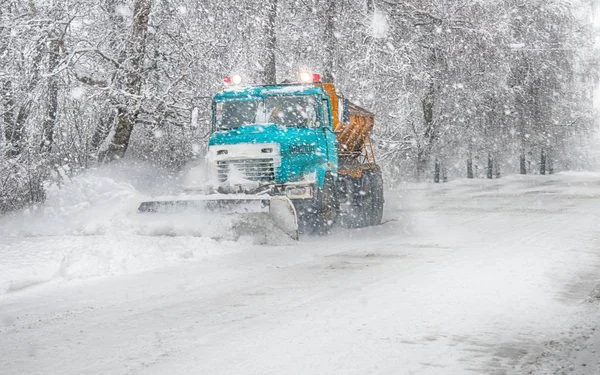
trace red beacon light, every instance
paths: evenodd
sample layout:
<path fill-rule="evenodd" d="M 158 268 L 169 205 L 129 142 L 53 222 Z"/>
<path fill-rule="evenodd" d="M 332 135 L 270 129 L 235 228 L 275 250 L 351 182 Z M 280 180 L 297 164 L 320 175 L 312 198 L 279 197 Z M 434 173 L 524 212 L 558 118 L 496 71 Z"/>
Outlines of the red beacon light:
<path fill-rule="evenodd" d="M 242 79 L 240 75 L 234 75 L 232 76 L 228 76 L 224 78 L 224 84 L 228 86 L 233 84 L 234 85 L 239 85 L 242 81 Z"/>
<path fill-rule="evenodd" d="M 313 83 L 317 83 L 321 82 L 321 75 L 318 73 L 314 73 L 312 76 L 312 81 Z"/>

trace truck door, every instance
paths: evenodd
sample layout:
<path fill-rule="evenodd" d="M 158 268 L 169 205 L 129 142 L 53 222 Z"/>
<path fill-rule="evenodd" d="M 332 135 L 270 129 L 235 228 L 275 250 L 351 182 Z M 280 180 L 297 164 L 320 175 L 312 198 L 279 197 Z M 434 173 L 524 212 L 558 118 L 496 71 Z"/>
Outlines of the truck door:
<path fill-rule="evenodd" d="M 333 177 L 337 179 L 338 161 L 337 136 L 333 130 L 332 121 L 332 115 L 330 103 L 328 98 L 323 98 L 321 102 L 321 118 L 322 128 L 321 137 L 322 145 L 327 150 L 323 150 L 327 156 L 327 170 L 331 171 Z"/>

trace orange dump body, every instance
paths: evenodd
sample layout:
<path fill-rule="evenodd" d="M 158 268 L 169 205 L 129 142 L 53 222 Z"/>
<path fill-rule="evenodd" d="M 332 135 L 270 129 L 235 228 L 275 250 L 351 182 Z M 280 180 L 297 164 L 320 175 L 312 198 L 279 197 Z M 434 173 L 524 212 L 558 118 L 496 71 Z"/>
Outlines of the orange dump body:
<path fill-rule="evenodd" d="M 348 123 L 342 123 L 340 113 L 340 102 L 334 84 L 330 83 L 323 83 L 324 90 L 329 94 L 332 108 L 333 128 L 337 135 L 339 146 L 339 159 L 340 164 L 339 173 L 342 175 L 349 175 L 355 177 L 361 177 L 363 171 L 377 168 L 374 152 L 370 136 L 374 126 L 374 114 L 365 109 L 351 103 L 349 103 L 349 112 L 350 114 Z"/>

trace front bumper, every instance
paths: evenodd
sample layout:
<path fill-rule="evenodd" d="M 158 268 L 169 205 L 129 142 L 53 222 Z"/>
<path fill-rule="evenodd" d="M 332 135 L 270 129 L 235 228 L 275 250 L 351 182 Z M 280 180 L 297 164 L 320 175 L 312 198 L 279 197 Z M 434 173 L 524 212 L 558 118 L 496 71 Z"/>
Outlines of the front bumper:
<path fill-rule="evenodd" d="M 281 196 L 285 196 L 290 199 L 297 200 L 306 200 L 314 198 L 316 191 L 316 183 L 312 183 L 303 181 L 284 184 L 265 184 L 258 186 L 230 185 L 223 185 L 218 188 L 217 191 L 222 194 L 239 194 L 258 195 Z"/>

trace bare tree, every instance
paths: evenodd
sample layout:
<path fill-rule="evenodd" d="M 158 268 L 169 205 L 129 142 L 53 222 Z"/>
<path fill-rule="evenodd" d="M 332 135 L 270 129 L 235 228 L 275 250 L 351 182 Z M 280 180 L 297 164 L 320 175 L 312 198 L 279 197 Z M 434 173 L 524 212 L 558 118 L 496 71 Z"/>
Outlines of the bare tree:
<path fill-rule="evenodd" d="M 277 39 L 277 18 L 278 0 L 268 0 L 267 9 L 267 15 L 264 28 L 265 38 L 266 38 L 265 59 L 263 69 L 263 82 L 266 84 L 275 84 L 277 79 L 276 59 Z"/>
<path fill-rule="evenodd" d="M 140 105 L 139 101 L 143 82 L 143 74 L 142 70 L 145 55 L 146 43 L 149 21 L 149 17 L 152 5 L 152 0 L 135 0 L 133 10 L 133 19 L 131 29 L 131 40 L 129 41 L 126 55 L 127 59 L 122 63 L 123 69 L 123 76 L 124 102 L 118 107 L 117 122 L 114 136 L 106 154 L 107 161 L 122 158 L 127 150 L 133 129 L 135 123 L 140 113 Z"/>
<path fill-rule="evenodd" d="M 323 80 L 326 82 L 334 82 L 334 76 L 335 62 L 337 57 L 337 53 L 336 49 L 337 45 L 336 30 L 337 2 L 336 0 L 327 0 L 327 6 L 325 16 L 325 46 Z"/>

